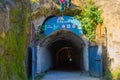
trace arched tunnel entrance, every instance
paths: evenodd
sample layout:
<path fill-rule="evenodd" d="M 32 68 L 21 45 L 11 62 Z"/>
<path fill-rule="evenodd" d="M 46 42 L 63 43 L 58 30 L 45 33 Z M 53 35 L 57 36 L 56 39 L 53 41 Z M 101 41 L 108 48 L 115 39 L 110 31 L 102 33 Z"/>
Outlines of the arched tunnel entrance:
<path fill-rule="evenodd" d="M 38 63 L 38 66 L 37 67 L 39 72 L 42 72 L 50 69 L 59 70 L 77 70 L 81 71 L 84 70 L 85 66 L 84 65 L 84 48 L 85 44 L 84 41 L 81 36 L 79 36 L 70 31 L 64 30 L 61 30 L 57 31 L 53 33 L 49 36 L 40 41 L 40 47 L 38 53 L 39 59 L 37 63 Z"/>
<path fill-rule="evenodd" d="M 55 69 L 70 70 L 74 70 L 79 69 L 77 70 L 82 70 L 83 66 L 83 54 L 82 47 L 77 48 L 79 47 L 77 46 L 76 45 L 76 44 L 70 40 L 60 38 L 60 39 L 54 41 L 48 48 L 48 49 L 50 52 L 52 56 L 51 55 L 52 61 L 52 68 Z"/>

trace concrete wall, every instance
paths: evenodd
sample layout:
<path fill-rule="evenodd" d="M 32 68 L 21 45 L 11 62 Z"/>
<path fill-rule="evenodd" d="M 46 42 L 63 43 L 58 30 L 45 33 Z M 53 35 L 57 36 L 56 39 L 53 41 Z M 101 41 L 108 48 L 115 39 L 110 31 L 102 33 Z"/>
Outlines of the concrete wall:
<path fill-rule="evenodd" d="M 83 57 L 84 65 L 84 69 L 85 71 L 89 71 L 89 60 L 88 47 L 88 43 L 86 41 L 85 44 L 83 52 Z"/>
<path fill-rule="evenodd" d="M 80 38 L 82 38 L 85 44 L 83 50 L 83 60 L 84 66 L 84 70 L 88 72 L 89 70 L 89 54 L 88 49 L 89 43 L 87 39 L 86 39 L 84 35 Z"/>
<path fill-rule="evenodd" d="M 51 55 L 49 51 L 45 48 L 43 47 L 37 46 L 37 73 L 40 73 L 46 71 L 52 67 Z"/>

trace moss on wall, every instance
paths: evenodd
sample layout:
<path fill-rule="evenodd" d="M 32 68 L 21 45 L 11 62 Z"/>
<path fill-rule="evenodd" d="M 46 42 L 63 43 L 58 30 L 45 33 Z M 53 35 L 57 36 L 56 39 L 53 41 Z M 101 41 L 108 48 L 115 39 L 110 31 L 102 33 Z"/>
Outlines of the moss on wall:
<path fill-rule="evenodd" d="M 27 80 L 25 66 L 25 57 L 27 49 L 29 38 L 28 34 L 29 32 L 29 23 L 28 18 L 29 10 L 25 4 L 28 4 L 24 1 L 17 1 L 16 6 L 16 7 L 10 11 L 10 27 L 9 31 L 4 34 L 6 34 L 5 38 L 0 37 L 0 47 L 4 49 L 4 53 L 2 55 L 0 52 L 0 80 Z"/>

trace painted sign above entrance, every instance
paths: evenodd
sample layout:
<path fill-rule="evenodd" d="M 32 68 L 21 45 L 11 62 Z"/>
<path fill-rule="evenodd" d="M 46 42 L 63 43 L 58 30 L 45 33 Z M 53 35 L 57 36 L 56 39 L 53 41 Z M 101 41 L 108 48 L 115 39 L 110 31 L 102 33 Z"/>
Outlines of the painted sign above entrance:
<path fill-rule="evenodd" d="M 82 26 L 81 22 L 74 18 L 69 16 L 58 16 L 50 18 L 47 20 L 46 21 L 44 24 L 44 33 L 46 36 L 51 34 L 52 33 L 57 30 L 69 30 L 75 33 L 75 34 L 79 35 L 83 34 L 82 27 Z"/>

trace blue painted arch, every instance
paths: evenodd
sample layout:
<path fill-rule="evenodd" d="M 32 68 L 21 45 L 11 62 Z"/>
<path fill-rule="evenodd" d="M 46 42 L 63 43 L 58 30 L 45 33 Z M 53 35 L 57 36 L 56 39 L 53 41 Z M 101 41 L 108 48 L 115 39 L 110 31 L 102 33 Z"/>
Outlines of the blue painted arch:
<path fill-rule="evenodd" d="M 82 26 L 81 22 L 74 18 L 75 17 L 67 16 L 54 16 L 56 17 L 51 17 L 46 20 L 45 21 L 43 25 L 44 27 L 44 34 L 47 36 L 54 32 L 54 31 L 61 30 L 67 30 L 71 31 L 76 34 L 78 35 L 82 35 L 83 33 Z"/>

